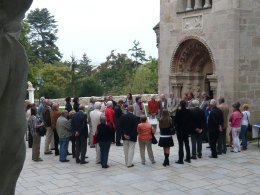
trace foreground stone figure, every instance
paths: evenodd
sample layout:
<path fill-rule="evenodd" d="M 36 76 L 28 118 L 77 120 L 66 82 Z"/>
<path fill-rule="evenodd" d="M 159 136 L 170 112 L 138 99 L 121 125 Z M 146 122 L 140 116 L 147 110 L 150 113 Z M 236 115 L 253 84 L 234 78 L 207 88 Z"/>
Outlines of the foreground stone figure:
<path fill-rule="evenodd" d="M 15 186 L 23 165 L 25 156 L 25 149 L 24 136 L 26 128 L 25 118 L 24 101 L 26 90 L 27 69 L 28 61 L 24 49 L 18 41 L 18 39 L 20 28 L 20 24 L 26 10 L 30 7 L 32 0 L 0 0 L 0 139 L 1 137 L 0 146 L 0 194 L 5 194 L 7 195 L 15 193 Z"/>

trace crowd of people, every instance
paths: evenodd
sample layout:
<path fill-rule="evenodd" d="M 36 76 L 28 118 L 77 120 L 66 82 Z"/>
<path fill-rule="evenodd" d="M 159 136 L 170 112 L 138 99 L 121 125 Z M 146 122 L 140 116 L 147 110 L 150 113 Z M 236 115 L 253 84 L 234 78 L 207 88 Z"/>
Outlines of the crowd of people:
<path fill-rule="evenodd" d="M 147 112 L 141 96 L 136 96 L 135 101 L 129 92 L 125 101 L 121 99 L 115 102 L 112 96 L 105 97 L 103 101 L 99 101 L 93 97 L 91 97 L 88 105 L 80 105 L 78 97 L 74 97 L 72 106 L 70 97 L 66 98 L 65 110 L 60 111 L 59 105 L 41 97 L 38 106 L 34 104 L 28 104 L 26 108 L 26 117 L 28 124 L 28 145 L 32 150 L 32 160 L 37 162 L 43 160 L 40 156 L 41 135 L 40 129 L 44 127 L 46 131 L 44 150 L 44 155 L 52 155 L 54 150 L 56 156 L 59 156 L 60 162 L 69 162 L 67 156 L 70 155 L 75 159 L 76 163 L 83 164 L 89 163 L 86 159 L 87 145 L 91 148 L 95 148 L 96 152 L 96 163 L 101 164 L 102 168 L 109 168 L 108 160 L 111 143 L 119 147 L 123 145 L 123 150 L 125 157 L 125 164 L 129 168 L 134 166 L 133 160 L 136 142 L 138 141 L 140 150 L 141 163 L 145 166 L 145 149 L 147 149 L 148 156 L 152 164 L 156 163 L 152 148 L 152 144 L 156 144 L 157 140 L 154 137 L 157 128 L 157 119 L 159 124 L 160 134 L 157 146 L 163 147 L 164 157 L 163 167 L 169 166 L 169 162 L 170 148 L 174 146 L 173 135 L 176 133 L 179 147 L 177 164 L 191 163 L 191 161 L 202 157 L 202 142 L 208 142 L 211 150 L 210 158 L 216 158 L 222 154 L 226 154 L 227 150 L 227 145 L 226 141 L 230 122 L 230 131 L 229 131 L 231 151 L 236 153 L 242 150 L 247 150 L 247 131 L 250 119 L 249 105 L 243 104 L 243 111 L 240 111 L 240 102 L 232 104 L 233 112 L 229 114 L 229 107 L 225 102 L 225 98 L 219 98 L 218 102 L 214 99 L 210 99 L 206 93 L 202 93 L 200 97 L 196 99 L 191 91 L 182 98 L 175 98 L 173 93 L 167 97 L 163 93 L 157 101 L 154 95 L 148 103 Z M 69 151 L 69 141 L 71 141 L 71 154 Z M 186 155 L 184 159 L 184 148 L 185 147 Z"/>

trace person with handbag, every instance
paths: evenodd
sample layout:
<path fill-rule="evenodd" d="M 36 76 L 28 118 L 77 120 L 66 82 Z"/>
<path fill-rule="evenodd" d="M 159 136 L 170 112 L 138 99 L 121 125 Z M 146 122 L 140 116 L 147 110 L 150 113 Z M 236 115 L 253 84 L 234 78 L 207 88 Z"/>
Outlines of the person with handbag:
<path fill-rule="evenodd" d="M 161 147 L 163 147 L 165 159 L 163 163 L 163 166 L 169 166 L 169 161 L 170 147 L 173 147 L 174 145 L 173 139 L 172 136 L 172 131 L 171 131 L 173 124 L 172 125 L 172 120 L 167 109 L 163 109 L 162 112 L 161 118 L 159 119 L 160 137 L 158 145 Z"/>
<path fill-rule="evenodd" d="M 148 122 L 147 123 L 147 118 L 145 115 L 140 115 L 142 116 L 140 118 L 141 122 L 137 127 L 138 139 L 140 151 L 141 160 L 143 165 L 145 165 L 145 148 L 147 148 L 148 155 L 150 160 L 152 164 L 156 163 L 154 159 L 154 157 L 152 147 L 152 136 L 155 132 L 155 130 L 152 125 Z"/>
<path fill-rule="evenodd" d="M 32 160 L 36 162 L 42 161 L 42 159 L 40 157 L 40 149 L 41 137 L 37 131 L 37 128 L 44 126 L 44 124 L 40 122 L 40 119 L 36 117 L 37 113 L 37 111 L 36 107 L 32 107 L 31 110 L 31 115 L 29 119 L 29 124 L 31 133 L 33 137 L 32 152 Z"/>
<path fill-rule="evenodd" d="M 247 141 L 248 143 L 247 136 L 248 128 L 250 125 L 250 112 L 247 110 L 249 110 L 249 106 L 248 104 L 244 104 L 242 107 L 243 111 L 242 112 L 243 115 L 241 123 L 241 135 L 240 133 L 242 140 L 242 150 L 247 150 Z"/>

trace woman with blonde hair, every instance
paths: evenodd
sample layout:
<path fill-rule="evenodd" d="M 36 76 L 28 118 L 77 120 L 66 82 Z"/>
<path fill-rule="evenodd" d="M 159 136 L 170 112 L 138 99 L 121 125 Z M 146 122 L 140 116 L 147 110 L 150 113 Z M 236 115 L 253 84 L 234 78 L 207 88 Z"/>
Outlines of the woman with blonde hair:
<path fill-rule="evenodd" d="M 241 125 L 241 135 L 240 133 L 242 140 L 242 150 L 247 150 L 247 141 L 248 143 L 247 136 L 247 132 L 250 119 L 250 112 L 247 110 L 249 110 L 249 106 L 248 104 L 244 104 L 242 107 L 243 111 L 242 112 L 243 115 Z"/>
<path fill-rule="evenodd" d="M 160 133 L 160 137 L 158 145 L 161 147 L 163 147 L 164 151 L 165 160 L 164 161 L 163 166 L 169 166 L 169 161 L 170 147 L 174 146 L 174 142 L 173 142 L 171 129 L 173 124 L 172 125 L 172 120 L 167 109 L 163 109 L 162 114 L 162 115 L 159 121 Z"/>

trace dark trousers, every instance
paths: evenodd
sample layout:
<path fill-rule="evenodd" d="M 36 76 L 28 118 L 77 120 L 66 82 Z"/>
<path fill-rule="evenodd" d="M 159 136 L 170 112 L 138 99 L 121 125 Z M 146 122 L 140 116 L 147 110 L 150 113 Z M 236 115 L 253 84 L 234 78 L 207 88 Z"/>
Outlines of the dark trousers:
<path fill-rule="evenodd" d="M 214 131 L 209 131 L 209 141 L 211 149 L 212 157 L 217 157 L 216 143 L 217 143 L 219 135 L 219 133 L 220 132 L 216 131 L 212 130 Z"/>
<path fill-rule="evenodd" d="M 219 133 L 218 142 L 217 150 L 219 154 L 226 153 L 227 150 L 226 145 L 226 129 L 223 129 L 222 132 Z"/>
<path fill-rule="evenodd" d="M 185 146 L 186 154 L 186 159 L 190 159 L 190 149 L 188 136 L 178 135 L 177 136 L 179 147 L 179 161 L 183 162 L 184 155 L 183 144 L 184 142 Z"/>
<path fill-rule="evenodd" d="M 73 157 L 74 159 L 75 157 L 75 152 L 76 148 L 75 150 L 76 146 L 76 143 L 75 145 L 76 139 L 74 135 L 70 137 L 70 140 L 72 144 L 71 149 Z"/>
<path fill-rule="evenodd" d="M 85 157 L 87 149 L 87 137 L 82 136 L 78 136 L 77 138 L 76 136 L 76 150 L 75 152 L 76 162 L 80 162 L 81 160 L 81 162 L 85 161 Z"/>
<path fill-rule="evenodd" d="M 69 137 L 67 138 L 61 138 L 59 139 L 60 149 L 60 161 L 63 161 L 67 159 L 67 154 L 69 141 Z"/>
<path fill-rule="evenodd" d="M 202 134 L 197 133 L 193 133 L 191 134 L 192 150 L 192 156 L 196 157 L 196 155 L 201 156 L 202 154 Z"/>
<path fill-rule="evenodd" d="M 57 130 L 55 129 L 53 129 L 54 133 L 54 143 L 55 151 L 55 155 L 59 155 L 59 146 L 58 148 L 59 142 L 59 137 L 57 133 Z"/>
<path fill-rule="evenodd" d="M 121 132 L 120 128 L 117 127 L 116 132 L 116 143 L 119 144 L 121 143 L 122 131 Z"/>
<path fill-rule="evenodd" d="M 101 164 L 102 166 L 106 166 L 108 161 L 108 157 L 111 144 L 111 142 L 99 142 L 101 157 Z"/>
<path fill-rule="evenodd" d="M 30 131 L 30 129 L 28 132 L 28 147 L 31 148 L 32 148 L 33 142 L 33 137 Z M 29 129 L 29 126 L 28 128 Z"/>

